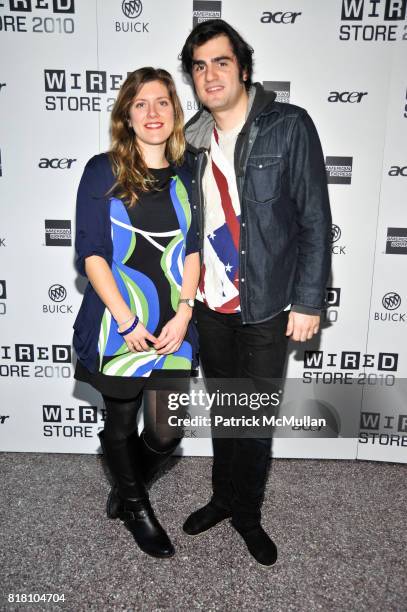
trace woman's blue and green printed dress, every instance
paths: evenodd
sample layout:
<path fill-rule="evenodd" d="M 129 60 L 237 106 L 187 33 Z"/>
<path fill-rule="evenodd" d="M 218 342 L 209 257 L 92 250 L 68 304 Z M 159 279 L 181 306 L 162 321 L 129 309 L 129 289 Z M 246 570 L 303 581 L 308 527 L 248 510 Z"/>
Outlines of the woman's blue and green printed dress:
<path fill-rule="evenodd" d="M 156 189 L 142 194 L 134 207 L 127 208 L 119 198 L 110 198 L 110 214 L 113 251 L 112 273 L 121 294 L 131 310 L 138 316 L 150 333 L 158 336 L 165 323 L 175 315 L 181 289 L 185 251 L 186 237 L 191 221 L 191 213 L 186 190 L 179 176 L 170 168 L 150 170 L 156 179 Z M 169 355 L 157 355 L 155 349 L 136 353 L 130 352 L 124 340 L 117 332 L 117 324 L 106 307 L 101 323 L 98 343 L 99 359 L 99 372 L 109 376 L 146 377 L 156 370 L 190 370 L 192 357 L 191 344 L 187 336 L 178 351 Z"/>

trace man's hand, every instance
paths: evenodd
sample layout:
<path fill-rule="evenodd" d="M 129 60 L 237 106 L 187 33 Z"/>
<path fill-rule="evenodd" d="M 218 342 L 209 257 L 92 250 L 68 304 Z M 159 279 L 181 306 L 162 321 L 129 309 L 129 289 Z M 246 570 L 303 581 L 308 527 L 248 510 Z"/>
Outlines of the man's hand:
<path fill-rule="evenodd" d="M 320 316 L 310 315 L 295 312 L 291 311 L 289 314 L 288 324 L 287 326 L 286 335 L 291 337 L 292 340 L 304 342 L 311 339 L 319 330 L 320 320 Z"/>

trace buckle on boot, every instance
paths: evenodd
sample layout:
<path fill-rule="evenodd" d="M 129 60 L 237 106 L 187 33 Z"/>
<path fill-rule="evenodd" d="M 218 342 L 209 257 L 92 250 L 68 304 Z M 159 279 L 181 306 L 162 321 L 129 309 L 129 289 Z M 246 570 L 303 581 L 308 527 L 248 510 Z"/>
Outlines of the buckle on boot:
<path fill-rule="evenodd" d="M 135 520 L 135 516 L 133 511 L 127 510 L 122 510 L 118 512 L 118 517 L 123 521 Z"/>
<path fill-rule="evenodd" d="M 141 518 L 146 518 L 148 515 L 147 510 L 143 508 L 138 509 L 140 510 L 135 510 L 125 509 L 121 510 L 118 514 L 118 516 L 121 520 L 126 521 L 132 521 L 137 520 Z"/>

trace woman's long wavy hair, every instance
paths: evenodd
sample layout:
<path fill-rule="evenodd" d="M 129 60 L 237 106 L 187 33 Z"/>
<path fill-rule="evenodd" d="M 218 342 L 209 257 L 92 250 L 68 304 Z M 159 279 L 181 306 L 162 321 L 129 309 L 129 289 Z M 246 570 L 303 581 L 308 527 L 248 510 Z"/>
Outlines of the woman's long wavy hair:
<path fill-rule="evenodd" d="M 154 178 L 148 170 L 140 148 L 137 143 L 136 136 L 132 127 L 129 123 L 129 112 L 134 99 L 143 85 L 148 82 L 159 81 L 165 85 L 174 110 L 174 129 L 166 144 L 165 155 L 169 162 L 178 165 L 182 163 L 185 149 L 183 110 L 171 75 L 164 69 L 149 67 L 144 67 L 130 73 L 120 89 L 111 114 L 111 132 L 112 144 L 109 153 L 116 179 L 115 183 L 110 192 L 124 201 L 127 206 L 131 207 L 135 205 L 141 192 L 146 192 L 152 189 L 154 184 Z"/>

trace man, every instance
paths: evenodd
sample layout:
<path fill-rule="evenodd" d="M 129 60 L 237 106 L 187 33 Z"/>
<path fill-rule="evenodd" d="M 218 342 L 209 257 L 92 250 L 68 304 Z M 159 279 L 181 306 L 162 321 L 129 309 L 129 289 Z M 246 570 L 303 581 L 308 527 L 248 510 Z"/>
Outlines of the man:
<path fill-rule="evenodd" d="M 230 25 L 220 19 L 198 24 L 186 41 L 181 54 L 183 71 L 192 78 L 195 93 L 204 107 L 188 123 L 185 130 L 189 154 L 194 171 L 192 208 L 196 218 L 202 265 L 199 297 L 195 309 L 200 339 L 200 358 L 206 378 L 278 379 L 283 375 L 288 338 L 303 342 L 312 338 L 319 330 L 320 312 L 325 303 L 325 288 L 330 266 L 330 240 L 331 220 L 322 150 L 314 124 L 304 109 L 275 101 L 275 93 L 265 91 L 259 83 L 252 85 L 252 49 Z M 213 495 L 209 503 L 189 516 L 183 530 L 190 535 L 202 533 L 230 516 L 233 526 L 242 537 L 254 558 L 263 565 L 272 565 L 277 559 L 277 547 L 260 525 L 262 497 L 264 493 L 271 442 L 270 438 L 217 438 L 213 437 Z"/>

